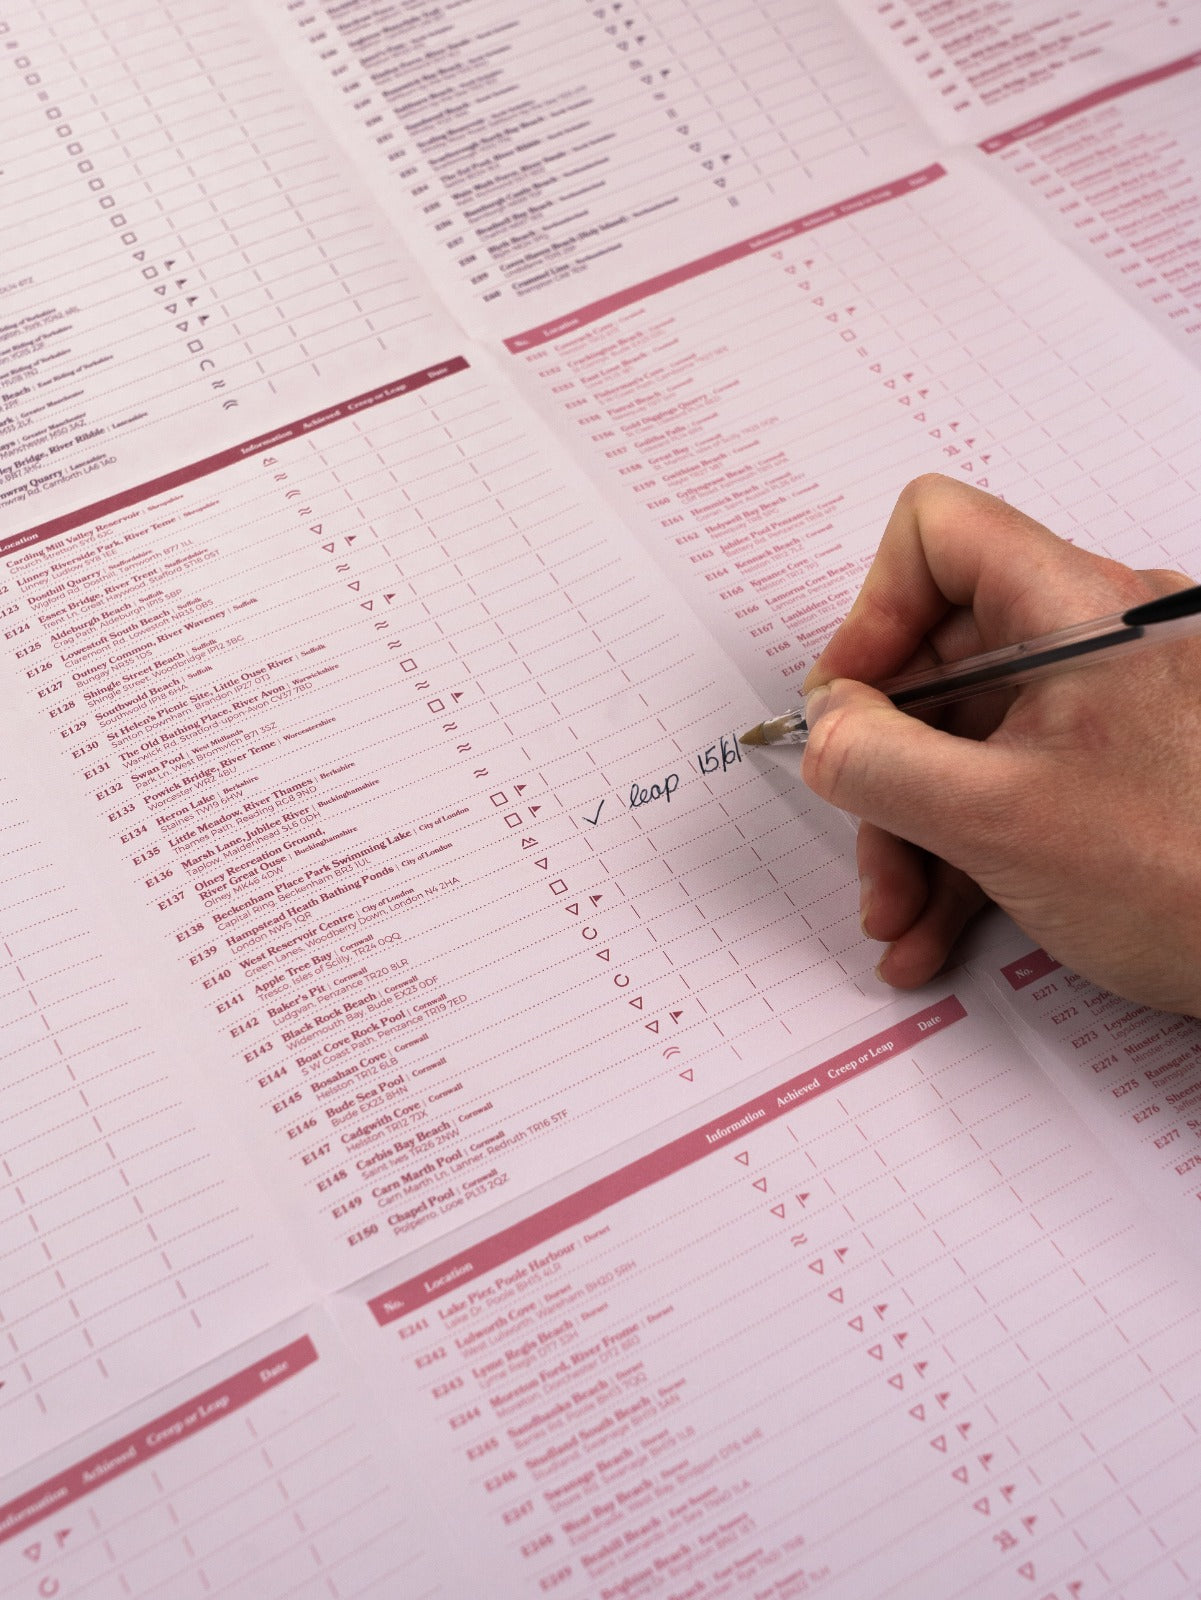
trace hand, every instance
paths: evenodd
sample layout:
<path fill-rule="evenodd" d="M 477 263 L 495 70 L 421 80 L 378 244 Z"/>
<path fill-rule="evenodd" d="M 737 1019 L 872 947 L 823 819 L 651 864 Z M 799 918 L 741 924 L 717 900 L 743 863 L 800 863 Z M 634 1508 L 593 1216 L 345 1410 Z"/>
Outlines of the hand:
<path fill-rule="evenodd" d="M 1130 1000 L 1201 1016 L 1201 641 L 1180 641 L 949 707 L 930 725 L 895 708 L 866 684 L 1115 613 L 1192 583 L 1177 572 L 1137 572 L 1066 543 L 1004 502 L 933 474 L 910 483 L 898 500 L 861 593 L 804 682 L 810 720 L 802 777 L 818 795 L 862 818 L 857 849 L 864 931 L 887 944 L 878 975 L 898 988 L 916 987 L 939 971 L 967 920 L 990 898 L 1059 960 Z"/>

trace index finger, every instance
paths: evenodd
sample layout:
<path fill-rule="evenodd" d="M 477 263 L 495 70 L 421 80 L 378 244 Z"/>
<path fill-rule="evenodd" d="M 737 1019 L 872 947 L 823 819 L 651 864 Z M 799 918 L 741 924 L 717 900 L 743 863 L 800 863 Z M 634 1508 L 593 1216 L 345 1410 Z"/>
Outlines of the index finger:
<path fill-rule="evenodd" d="M 898 498 L 858 598 L 803 682 L 806 691 L 837 676 L 878 684 L 910 663 L 931 630 L 959 607 L 971 612 L 974 625 L 943 632 L 955 641 L 950 658 L 1014 642 L 1116 610 L 1137 601 L 1138 579 L 1129 570 L 1063 541 L 1041 524 L 993 496 L 949 478 L 930 473 L 909 483 Z"/>

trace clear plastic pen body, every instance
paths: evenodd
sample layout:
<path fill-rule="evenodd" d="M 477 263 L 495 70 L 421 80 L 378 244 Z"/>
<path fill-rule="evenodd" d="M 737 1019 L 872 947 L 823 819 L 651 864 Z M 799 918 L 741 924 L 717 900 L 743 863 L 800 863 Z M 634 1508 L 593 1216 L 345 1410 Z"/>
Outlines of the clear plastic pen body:
<path fill-rule="evenodd" d="M 993 690 L 1016 686 L 1044 676 L 1057 675 L 1123 653 L 1197 634 L 1201 629 L 1201 585 L 1117 614 L 1095 619 L 969 658 L 894 678 L 877 686 L 898 708 L 913 711 L 932 709 Z M 764 721 L 744 743 L 803 745 L 809 736 L 803 700 L 801 705 Z"/>

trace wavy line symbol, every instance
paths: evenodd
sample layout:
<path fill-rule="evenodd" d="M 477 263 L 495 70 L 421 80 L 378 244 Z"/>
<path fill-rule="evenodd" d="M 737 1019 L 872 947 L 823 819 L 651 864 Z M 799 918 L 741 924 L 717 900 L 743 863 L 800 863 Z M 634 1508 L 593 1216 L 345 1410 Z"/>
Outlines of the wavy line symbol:
<path fill-rule="evenodd" d="M 669 1060 L 676 1056 L 679 1056 L 682 1052 L 680 1047 L 673 1045 L 664 1050 L 663 1055 L 665 1060 Z"/>

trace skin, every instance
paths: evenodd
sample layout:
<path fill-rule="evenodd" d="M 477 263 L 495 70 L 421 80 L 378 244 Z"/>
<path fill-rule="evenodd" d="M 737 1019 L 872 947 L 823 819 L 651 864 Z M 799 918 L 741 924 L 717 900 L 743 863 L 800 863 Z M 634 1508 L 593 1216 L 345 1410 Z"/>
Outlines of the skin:
<path fill-rule="evenodd" d="M 814 793 L 861 818 L 857 850 L 864 932 L 885 945 L 878 975 L 900 989 L 917 987 L 939 972 L 967 921 L 991 899 L 1057 959 L 1124 997 L 1170 1011 L 1201 1015 L 1201 640 L 1182 640 L 932 713 L 937 727 L 899 711 L 866 684 L 1118 612 L 1194 582 L 1175 571 L 1137 571 L 1079 549 L 1000 500 L 933 474 L 908 484 L 897 503 L 859 597 L 804 681 L 811 730 L 801 774 Z"/>

